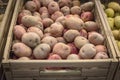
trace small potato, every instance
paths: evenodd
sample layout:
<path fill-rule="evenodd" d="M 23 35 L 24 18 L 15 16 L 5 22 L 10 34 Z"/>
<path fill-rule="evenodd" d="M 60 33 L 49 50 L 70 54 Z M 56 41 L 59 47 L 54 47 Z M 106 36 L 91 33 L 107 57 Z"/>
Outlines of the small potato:
<path fill-rule="evenodd" d="M 61 8 L 61 11 L 65 16 L 70 14 L 70 8 L 67 6 L 65 6 Z"/>
<path fill-rule="evenodd" d="M 86 23 L 85 21 L 84 28 L 88 31 L 97 31 L 99 28 L 97 23 L 93 21 L 87 21 Z"/>
<path fill-rule="evenodd" d="M 35 12 L 37 10 L 37 6 L 35 2 L 33 1 L 27 1 L 25 4 L 25 9 L 30 10 L 28 11 Z"/>
<path fill-rule="evenodd" d="M 51 36 L 47 36 L 45 37 L 40 41 L 43 43 L 49 44 L 52 49 L 53 47 L 57 42 L 57 39 Z"/>
<path fill-rule="evenodd" d="M 90 42 L 95 45 L 99 45 L 103 44 L 104 40 L 104 37 L 99 33 L 95 32 L 91 32 L 90 34 L 89 32 L 88 38 L 89 42 Z"/>
<path fill-rule="evenodd" d="M 42 22 L 37 22 L 39 23 L 33 26 L 30 27 L 36 27 L 43 31 L 44 29 Z"/>
<path fill-rule="evenodd" d="M 94 3 L 92 2 L 87 2 L 85 3 L 80 6 L 83 12 L 84 11 L 92 11 L 94 7 Z"/>
<path fill-rule="evenodd" d="M 43 12 L 41 15 L 42 20 L 43 19 L 51 17 L 50 16 L 48 12 Z"/>
<path fill-rule="evenodd" d="M 25 32 L 26 34 L 26 30 L 20 25 L 15 25 L 13 31 L 14 34 L 17 39 L 21 40 L 21 36 L 22 37 Z"/>
<path fill-rule="evenodd" d="M 68 43 L 67 45 L 70 46 L 71 50 L 71 54 L 78 54 L 78 50 L 76 46 L 72 43 Z"/>
<path fill-rule="evenodd" d="M 63 43 L 57 43 L 53 48 L 53 53 L 57 54 L 63 58 L 61 59 L 66 59 L 67 57 L 71 52 L 71 50 L 69 46 Z"/>
<path fill-rule="evenodd" d="M 95 55 L 94 59 L 108 59 L 109 58 L 106 52 L 99 52 Z"/>
<path fill-rule="evenodd" d="M 68 29 L 81 30 L 83 28 L 84 24 L 84 22 L 79 18 L 77 16 L 69 15 L 70 16 L 66 16 L 66 21 L 65 19 L 66 25 L 66 26 Z"/>
<path fill-rule="evenodd" d="M 53 1 L 49 3 L 48 8 L 49 14 L 53 14 L 55 12 L 60 10 L 58 3 L 54 1 Z"/>
<path fill-rule="evenodd" d="M 35 3 L 37 7 L 37 12 L 41 6 L 41 4 L 39 0 L 33 0 Z"/>
<path fill-rule="evenodd" d="M 22 17 L 26 15 L 32 15 L 32 13 L 28 10 L 23 10 L 19 13 L 17 21 L 19 25 L 20 24 L 21 24 Z"/>
<path fill-rule="evenodd" d="M 22 37 L 22 42 L 29 46 L 30 47 L 34 48 L 35 47 L 39 44 L 40 44 L 41 40 L 40 42 L 41 39 L 38 34 L 37 34 L 33 32 L 27 32 L 29 33 L 25 33 Z"/>
<path fill-rule="evenodd" d="M 31 27 L 27 29 L 27 32 L 34 32 L 38 34 L 41 39 L 43 38 L 43 33 L 39 28 L 35 27 Z"/>
<path fill-rule="evenodd" d="M 95 46 L 97 54 L 99 52 L 106 52 L 107 54 L 107 48 L 103 45 L 97 45 Z"/>
<path fill-rule="evenodd" d="M 31 56 L 32 52 L 31 48 L 30 48 L 23 43 L 19 42 L 17 43 L 16 43 L 12 46 L 12 50 L 13 50 L 15 55 L 18 57 L 27 57 Z"/>
<path fill-rule="evenodd" d="M 66 6 L 71 7 L 72 5 L 72 0 L 58 0 L 58 3 L 60 7 L 62 7 Z"/>
<path fill-rule="evenodd" d="M 26 57 L 21 57 L 16 60 L 30 60 L 30 58 Z"/>
<path fill-rule="evenodd" d="M 79 60 L 80 59 L 78 55 L 76 54 L 70 54 L 67 58 L 67 60 Z"/>
<path fill-rule="evenodd" d="M 40 0 L 40 1 L 42 5 L 43 6 L 48 7 L 49 3 L 55 0 Z"/>
<path fill-rule="evenodd" d="M 84 22 L 88 21 L 92 21 L 94 18 L 93 13 L 91 12 L 84 12 L 81 14 L 81 18 Z"/>
<path fill-rule="evenodd" d="M 79 49 L 86 44 L 90 42 L 86 39 L 86 38 L 81 36 L 77 36 L 74 40 L 74 42 L 75 46 Z"/>
<path fill-rule="evenodd" d="M 62 16 L 64 16 L 62 12 L 58 11 L 54 12 L 51 16 L 51 19 L 54 21 L 58 18 Z"/>
<path fill-rule="evenodd" d="M 61 37 L 63 33 L 64 28 L 63 25 L 58 22 L 53 23 L 50 27 L 50 32 L 52 36 L 57 37 Z"/>
<path fill-rule="evenodd" d="M 84 29 L 82 29 L 78 32 L 80 32 L 80 36 L 87 38 L 88 36 L 88 34 L 86 30 Z"/>
<path fill-rule="evenodd" d="M 66 41 L 69 42 L 73 42 L 76 37 L 80 35 L 79 31 L 70 29 L 71 30 L 67 30 L 64 34 L 63 36 Z"/>
<path fill-rule="evenodd" d="M 51 48 L 48 44 L 44 43 L 40 44 L 34 48 L 33 53 L 34 57 L 37 59 L 46 59 L 48 56 L 51 50 Z"/>
<path fill-rule="evenodd" d="M 51 27 L 49 26 L 55 22 L 51 19 L 49 18 L 48 18 L 44 18 L 43 21 L 42 21 L 45 28 L 47 27 Z"/>
<path fill-rule="evenodd" d="M 50 33 L 50 29 L 51 30 L 49 26 L 48 28 L 46 28 L 44 29 L 44 33 Z"/>
<path fill-rule="evenodd" d="M 71 11 L 71 14 L 75 14 L 80 15 L 81 12 L 81 8 L 78 6 L 73 6 L 70 11 Z"/>
<path fill-rule="evenodd" d="M 29 27 L 34 26 L 38 24 L 38 22 L 40 22 L 39 18 L 34 17 L 36 16 L 24 15 L 26 16 L 23 16 L 21 21 L 24 26 Z"/>
<path fill-rule="evenodd" d="M 48 11 L 47 7 L 41 7 L 39 10 L 40 15 L 41 14 L 45 12 L 49 12 Z"/>
<path fill-rule="evenodd" d="M 50 53 L 53 54 L 49 56 L 48 59 L 49 60 L 62 60 L 62 58 L 57 54 Z"/>
<path fill-rule="evenodd" d="M 62 17 L 57 18 L 55 22 L 58 22 L 62 24 L 64 28 L 66 28 L 65 21 L 65 16 L 60 16 Z"/>
<path fill-rule="evenodd" d="M 34 12 L 33 15 L 34 16 L 39 17 L 41 20 L 41 16 L 38 12 Z"/>
<path fill-rule="evenodd" d="M 65 39 L 62 37 L 57 37 L 56 40 L 57 38 L 57 42 L 66 43 L 67 43 Z"/>

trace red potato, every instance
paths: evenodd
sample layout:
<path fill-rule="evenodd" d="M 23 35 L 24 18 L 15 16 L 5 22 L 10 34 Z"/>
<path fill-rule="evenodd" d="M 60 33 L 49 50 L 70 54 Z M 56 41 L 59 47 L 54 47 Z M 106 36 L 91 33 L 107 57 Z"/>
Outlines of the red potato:
<path fill-rule="evenodd" d="M 49 3 L 55 0 L 40 0 L 40 1 L 42 5 L 43 6 L 48 7 Z"/>
<path fill-rule="evenodd" d="M 42 22 L 43 22 L 44 27 L 46 28 L 51 26 L 52 23 L 53 25 L 54 21 L 52 19 L 48 18 L 44 18 Z"/>
<path fill-rule="evenodd" d="M 37 12 L 41 6 L 41 4 L 39 0 L 33 0 L 35 3 L 37 7 Z"/>
<path fill-rule="evenodd" d="M 98 52 L 94 58 L 95 59 L 108 59 L 109 58 L 106 52 Z"/>
<path fill-rule="evenodd" d="M 54 1 L 53 1 L 49 3 L 48 8 L 49 14 L 53 14 L 55 12 L 60 10 L 58 3 Z"/>
<path fill-rule="evenodd" d="M 74 44 L 73 43 L 69 43 L 66 45 L 70 46 L 71 50 L 71 54 L 78 54 L 78 50 Z"/>
<path fill-rule="evenodd" d="M 82 11 L 92 11 L 94 8 L 94 3 L 92 2 L 87 2 L 83 4 L 79 7 L 81 7 Z"/>
<path fill-rule="evenodd" d="M 21 24 L 22 17 L 26 15 L 32 15 L 32 13 L 28 10 L 23 10 L 19 13 L 17 21 L 19 25 L 20 24 Z"/>
<path fill-rule="evenodd" d="M 52 49 L 53 47 L 57 42 L 57 39 L 54 37 L 51 36 L 47 36 L 45 37 L 40 41 L 43 43 L 49 44 Z"/>
<path fill-rule="evenodd" d="M 25 9 L 30 10 L 28 11 L 35 12 L 37 10 L 37 6 L 35 2 L 33 1 L 27 1 L 25 4 Z"/>
<path fill-rule="evenodd" d="M 88 31 L 97 31 L 99 28 L 97 23 L 93 21 L 87 21 L 86 23 L 85 21 L 84 28 Z"/>
<path fill-rule="evenodd" d="M 92 59 L 96 54 L 96 50 L 94 45 L 92 44 L 86 44 L 82 47 L 81 48 L 79 52 L 79 55 L 84 59 Z"/>
<path fill-rule="evenodd" d="M 24 26 L 29 27 L 37 25 L 40 21 L 40 19 L 34 16 L 26 15 L 24 16 L 23 16 L 21 21 Z"/>
<path fill-rule="evenodd" d="M 53 48 L 53 53 L 58 54 L 60 56 L 61 56 L 62 59 L 66 59 L 69 54 L 70 54 L 71 50 L 69 46 L 63 43 L 59 43 L 55 44 L 55 46 Z"/>
<path fill-rule="evenodd" d="M 57 54 L 55 54 L 51 53 L 53 54 L 49 56 L 48 59 L 49 60 L 62 60 L 62 58 Z"/>
<path fill-rule="evenodd" d="M 15 43 L 12 47 L 12 51 L 13 50 L 15 55 L 18 57 L 27 57 L 31 56 L 32 52 L 31 48 L 25 45 L 24 43 L 18 42 L 19 43 Z"/>
<path fill-rule="evenodd" d="M 89 42 L 86 38 L 81 36 L 77 36 L 74 40 L 74 42 L 75 46 L 79 49 L 81 49 L 82 45 L 83 47 L 84 45 L 89 43 Z"/>
<path fill-rule="evenodd" d="M 91 12 L 84 12 L 81 14 L 81 18 L 84 22 L 88 21 L 92 21 L 94 18 L 93 13 Z"/>
<path fill-rule="evenodd" d="M 54 21 L 58 18 L 62 16 L 64 16 L 62 12 L 58 11 L 54 12 L 51 16 L 51 19 Z"/>
<path fill-rule="evenodd" d="M 60 7 L 62 7 L 66 6 L 71 7 L 72 5 L 72 0 L 58 0 L 58 3 Z"/>
<path fill-rule="evenodd" d="M 33 56 L 37 59 L 46 59 L 48 56 L 51 50 L 51 48 L 48 44 L 44 43 L 40 44 L 34 48 L 33 52 Z"/>
<path fill-rule="evenodd" d="M 107 52 L 107 48 L 103 45 L 97 45 L 95 46 L 97 54 L 99 52 Z"/>
<path fill-rule="evenodd" d="M 86 30 L 84 29 L 82 29 L 78 32 L 80 32 L 80 36 L 87 38 L 88 36 L 88 34 Z"/>
<path fill-rule="evenodd" d="M 30 58 L 26 57 L 21 57 L 16 60 L 30 60 Z"/>
<path fill-rule="evenodd" d="M 71 10 L 71 14 L 75 14 L 80 15 L 81 11 L 81 8 L 78 6 L 75 6 L 71 7 L 71 8 L 70 12 Z"/>
<path fill-rule="evenodd" d="M 18 39 L 21 40 L 21 36 L 22 37 L 25 32 L 26 34 L 26 30 L 20 25 L 15 25 L 13 31 L 14 36 Z"/>
<path fill-rule="evenodd" d="M 55 22 L 58 22 L 62 24 L 64 28 L 66 28 L 65 21 L 65 16 L 60 16 L 62 17 L 57 18 Z"/>
<path fill-rule="evenodd" d="M 73 42 L 76 37 L 80 35 L 79 31 L 70 29 L 66 31 L 63 36 L 66 41 L 69 42 Z"/>
<path fill-rule="evenodd" d="M 64 28 L 62 24 L 58 22 L 53 23 L 50 27 L 50 32 L 52 36 L 56 37 L 60 37 L 64 34 L 63 33 Z"/>
<path fill-rule="evenodd" d="M 48 12 L 43 12 L 41 15 L 42 20 L 43 19 L 51 17 L 50 16 Z"/>
<path fill-rule="evenodd" d="M 22 37 L 22 42 L 29 46 L 30 47 L 34 48 L 35 47 L 39 44 L 40 44 L 41 40 L 40 42 L 41 39 L 37 33 L 31 32 L 27 32 L 29 33 L 25 33 Z"/>
<path fill-rule="evenodd" d="M 43 34 L 42 30 L 38 29 L 40 28 L 35 27 L 31 27 L 27 29 L 27 32 L 33 32 L 38 34 L 41 39 L 43 38 Z"/>
<path fill-rule="evenodd" d="M 104 41 L 104 37 L 99 33 L 95 32 L 90 32 L 88 36 L 88 38 L 89 42 L 90 42 L 95 45 L 102 45 Z"/>
<path fill-rule="evenodd" d="M 56 40 L 57 38 L 57 42 L 66 43 L 67 43 L 65 39 L 62 37 L 57 37 Z"/>
<path fill-rule="evenodd" d="M 78 55 L 76 54 L 70 54 L 67 58 L 67 60 L 79 60 L 80 59 Z"/>
<path fill-rule="evenodd" d="M 61 8 L 61 11 L 65 16 L 70 14 L 70 8 L 67 6 L 65 6 Z"/>
<path fill-rule="evenodd" d="M 41 14 L 45 12 L 49 12 L 48 11 L 47 7 L 41 7 L 39 10 L 40 15 Z"/>
<path fill-rule="evenodd" d="M 70 16 L 66 16 L 66 22 L 65 20 L 66 24 L 66 27 L 69 29 L 81 30 L 83 28 L 84 24 L 84 23 L 81 19 L 76 16 L 68 15 Z"/>

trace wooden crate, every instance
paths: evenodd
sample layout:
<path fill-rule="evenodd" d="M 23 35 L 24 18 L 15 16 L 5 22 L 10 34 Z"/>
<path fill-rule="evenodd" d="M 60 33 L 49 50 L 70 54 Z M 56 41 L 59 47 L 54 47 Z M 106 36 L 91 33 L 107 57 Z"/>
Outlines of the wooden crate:
<path fill-rule="evenodd" d="M 119 50 L 116 42 L 114 37 L 112 33 L 112 31 L 109 26 L 109 24 L 107 20 L 107 17 L 101 5 L 103 3 L 108 4 L 108 2 L 112 1 L 119 2 L 120 4 L 120 1 L 118 0 L 105 0 L 107 1 L 102 0 L 100 1 L 102 2 L 98 1 L 99 7 L 100 5 L 101 12 L 103 16 L 104 20 L 102 21 L 105 23 L 107 32 L 109 33 L 109 37 L 111 38 L 111 41 L 114 47 L 116 53 L 116 57 L 118 60 L 118 65 L 115 72 L 114 76 L 114 80 L 120 80 L 120 50 Z"/>
<path fill-rule="evenodd" d="M 97 2 L 99 1 L 95 0 L 91 0 L 95 2 L 95 14 L 96 18 L 95 20 L 99 25 L 101 29 L 101 34 L 104 34 L 105 40 L 105 44 L 108 50 L 109 56 L 111 58 L 107 59 L 99 59 L 95 60 L 91 59 L 81 60 L 48 60 L 24 60 L 26 61 L 18 60 L 14 60 L 9 58 L 11 49 L 12 42 L 13 36 L 13 28 L 15 24 L 16 26 L 16 22 L 18 14 L 23 5 L 25 0 L 17 0 L 14 12 L 12 19 L 11 25 L 10 26 L 9 33 L 7 38 L 7 42 L 6 44 L 3 58 L 4 58 L 2 62 L 3 63 L 3 67 L 5 71 L 6 79 L 9 80 L 69 80 L 67 79 L 72 80 L 112 80 L 115 70 L 117 66 L 117 62 L 116 55 L 114 50 L 113 45 L 111 42 L 111 39 L 107 36 L 109 35 L 105 30 L 105 25 L 103 24 L 101 24 L 102 18 L 101 11 L 100 13 L 99 7 Z M 76 70 L 44 70 L 45 67 L 74 67 L 78 69 Z"/>

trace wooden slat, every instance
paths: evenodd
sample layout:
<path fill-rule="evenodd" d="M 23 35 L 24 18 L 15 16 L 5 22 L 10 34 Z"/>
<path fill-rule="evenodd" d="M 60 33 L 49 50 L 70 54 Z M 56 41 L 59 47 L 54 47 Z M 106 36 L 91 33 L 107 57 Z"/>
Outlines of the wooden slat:
<path fill-rule="evenodd" d="M 33 78 L 15 78 L 12 80 L 33 80 Z"/>
<path fill-rule="evenodd" d="M 106 77 L 87 77 L 89 78 L 85 79 L 86 80 L 106 80 Z"/>

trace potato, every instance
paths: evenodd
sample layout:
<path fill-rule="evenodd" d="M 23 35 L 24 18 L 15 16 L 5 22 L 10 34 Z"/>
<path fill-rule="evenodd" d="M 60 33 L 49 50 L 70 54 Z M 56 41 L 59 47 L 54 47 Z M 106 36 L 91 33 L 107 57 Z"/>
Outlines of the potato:
<path fill-rule="evenodd" d="M 49 12 L 48 11 L 47 7 L 41 7 L 39 10 L 40 15 L 41 14 L 45 12 Z"/>
<path fill-rule="evenodd" d="M 48 8 L 49 14 L 53 14 L 55 12 L 60 10 L 58 3 L 54 1 L 53 1 L 49 3 Z"/>
<path fill-rule="evenodd" d="M 30 58 L 26 57 L 21 57 L 16 60 L 30 60 Z"/>
<path fill-rule="evenodd" d="M 47 36 L 51 36 L 51 34 L 49 33 L 45 33 L 43 37 L 43 38 Z"/>
<path fill-rule="evenodd" d="M 89 42 L 90 42 L 95 45 L 99 45 L 103 44 L 104 40 L 104 37 L 99 33 L 95 32 L 91 32 L 90 34 L 89 32 L 88 38 Z"/>
<path fill-rule="evenodd" d="M 33 1 L 27 1 L 25 4 L 25 9 L 30 10 L 28 11 L 35 12 L 37 10 L 37 6 L 35 2 Z"/>
<path fill-rule="evenodd" d="M 51 35 L 50 30 L 51 30 L 49 26 L 48 28 L 46 28 L 44 29 L 44 33 L 50 33 Z"/>
<path fill-rule="evenodd" d="M 80 32 L 80 36 L 87 38 L 88 36 L 88 34 L 86 30 L 84 29 L 82 29 L 78 32 Z"/>
<path fill-rule="evenodd" d="M 51 35 L 55 37 L 59 37 L 62 36 L 64 28 L 65 27 L 61 26 L 63 25 L 58 22 L 53 23 L 50 27 L 50 31 Z"/>
<path fill-rule="evenodd" d="M 97 31 L 99 28 L 97 23 L 93 21 L 87 21 L 86 23 L 85 21 L 84 28 L 88 31 Z"/>
<path fill-rule="evenodd" d="M 81 18 L 84 22 L 88 21 L 92 21 L 94 18 L 93 13 L 91 12 L 84 12 L 81 14 Z"/>
<path fill-rule="evenodd" d="M 66 59 L 67 57 L 71 52 L 71 50 L 69 46 L 63 43 L 59 43 L 55 44 L 55 46 L 53 48 L 53 53 L 60 55 L 63 59 Z"/>
<path fill-rule="evenodd" d="M 60 16 L 62 17 L 57 18 L 55 22 L 58 22 L 62 24 L 64 28 L 66 28 L 65 21 L 65 16 Z"/>
<path fill-rule="evenodd" d="M 66 21 L 65 19 L 66 25 L 66 26 L 68 29 L 81 30 L 83 28 L 84 24 L 84 22 L 79 18 L 77 16 L 69 15 L 70 16 L 66 16 Z"/>
<path fill-rule="evenodd" d="M 19 13 L 17 21 L 19 25 L 20 24 L 21 24 L 22 17 L 26 15 L 32 15 L 32 13 L 28 10 L 23 10 Z"/>
<path fill-rule="evenodd" d="M 62 16 L 64 16 L 62 12 L 58 11 L 54 12 L 51 16 L 51 19 L 54 21 L 58 18 Z"/>
<path fill-rule="evenodd" d="M 73 42 L 76 37 L 80 35 L 79 31 L 70 29 L 71 30 L 67 30 L 64 34 L 63 36 L 66 41 L 69 42 Z"/>
<path fill-rule="evenodd" d="M 79 60 L 80 59 L 78 55 L 76 54 L 70 54 L 67 58 L 67 60 Z"/>
<path fill-rule="evenodd" d="M 83 12 L 84 11 L 92 11 L 94 7 L 94 3 L 92 2 L 87 2 L 85 3 L 80 6 Z"/>
<path fill-rule="evenodd" d="M 71 54 L 78 54 L 78 50 L 76 46 L 75 47 L 74 43 L 69 43 L 66 45 L 70 46 L 71 50 Z"/>
<path fill-rule="evenodd" d="M 27 29 L 27 32 L 34 32 L 38 34 L 41 39 L 43 38 L 43 34 L 42 30 L 38 29 L 40 28 L 35 27 L 31 27 Z"/>
<path fill-rule="evenodd" d="M 79 49 L 86 44 L 90 42 L 86 39 L 86 38 L 81 36 L 77 36 L 74 40 L 74 42 L 75 46 Z"/>
<path fill-rule="evenodd" d="M 45 37 L 40 41 L 43 43 L 49 44 L 52 49 L 53 47 L 57 42 L 57 39 L 54 37 L 51 36 L 47 36 Z"/>
<path fill-rule="evenodd" d="M 35 3 L 37 7 L 37 12 L 41 6 L 41 4 L 39 0 L 33 0 Z"/>
<path fill-rule="evenodd" d="M 34 26 L 30 26 L 32 27 L 36 27 L 43 31 L 44 29 L 42 22 L 37 22 L 39 23 Z"/>
<path fill-rule="evenodd" d="M 41 16 L 39 12 L 35 12 L 34 11 L 33 16 L 39 17 L 41 20 Z"/>
<path fill-rule="evenodd" d="M 48 56 L 51 50 L 51 48 L 48 44 L 44 43 L 42 43 L 40 44 L 34 48 L 33 53 L 34 57 L 37 59 L 46 59 Z"/>
<path fill-rule="evenodd" d="M 58 3 L 60 7 L 62 7 L 66 6 L 71 7 L 72 5 L 72 0 L 58 0 Z"/>
<path fill-rule="evenodd" d="M 34 48 L 35 47 L 39 44 L 40 44 L 41 40 L 40 42 L 41 39 L 38 34 L 37 34 L 33 32 L 27 32 L 29 33 L 25 33 L 22 37 L 22 42 L 29 46 L 30 47 Z"/>
<path fill-rule="evenodd" d="M 106 46 L 102 45 L 97 45 L 95 46 L 97 54 L 99 52 L 106 52 L 107 54 L 107 50 Z"/>
<path fill-rule="evenodd" d="M 71 14 L 75 14 L 80 15 L 81 12 L 81 8 L 78 6 L 73 6 L 70 11 L 71 11 Z"/>
<path fill-rule="evenodd" d="M 57 54 L 50 53 L 53 54 L 49 56 L 48 59 L 49 60 L 62 60 L 62 58 Z"/>
<path fill-rule="evenodd" d="M 42 21 L 45 28 L 47 27 L 51 27 L 49 26 L 55 22 L 51 19 L 49 18 L 48 18 L 44 18 L 43 21 Z"/>
<path fill-rule="evenodd" d="M 57 37 L 56 40 L 57 38 L 57 42 L 66 43 L 67 43 L 65 39 L 62 37 Z"/>
<path fill-rule="evenodd" d="M 94 45 L 92 44 L 84 44 L 86 45 L 82 46 L 79 52 L 79 55 L 84 59 L 89 59 L 93 58 L 96 54 L 96 50 Z"/>
<path fill-rule="evenodd" d="M 61 11 L 65 16 L 70 14 L 70 8 L 67 6 L 65 6 L 61 8 Z"/>
<path fill-rule="evenodd" d="M 99 52 L 95 55 L 94 59 L 108 59 L 109 58 L 106 52 Z"/>
<path fill-rule="evenodd" d="M 15 25 L 13 31 L 14 36 L 18 39 L 21 40 L 21 36 L 22 37 L 25 32 L 26 34 L 26 30 L 20 25 Z"/>
<path fill-rule="evenodd" d="M 48 12 L 43 12 L 41 15 L 42 20 L 43 19 L 51 17 L 50 16 Z"/>
<path fill-rule="evenodd" d="M 24 26 L 29 27 L 34 26 L 38 24 L 38 22 L 40 22 L 39 18 L 34 17 L 36 16 L 24 15 L 26 16 L 23 16 L 21 21 Z"/>
<path fill-rule="evenodd" d="M 43 6 L 48 7 L 49 3 L 55 0 L 40 0 L 40 1 L 42 5 Z"/>
<path fill-rule="evenodd" d="M 73 6 L 80 6 L 80 0 L 73 0 L 72 2 Z"/>
<path fill-rule="evenodd" d="M 19 42 L 17 43 L 15 43 L 12 47 L 12 49 L 14 53 L 17 57 L 27 57 L 31 56 L 32 52 L 31 48 L 30 48 L 23 43 Z"/>

